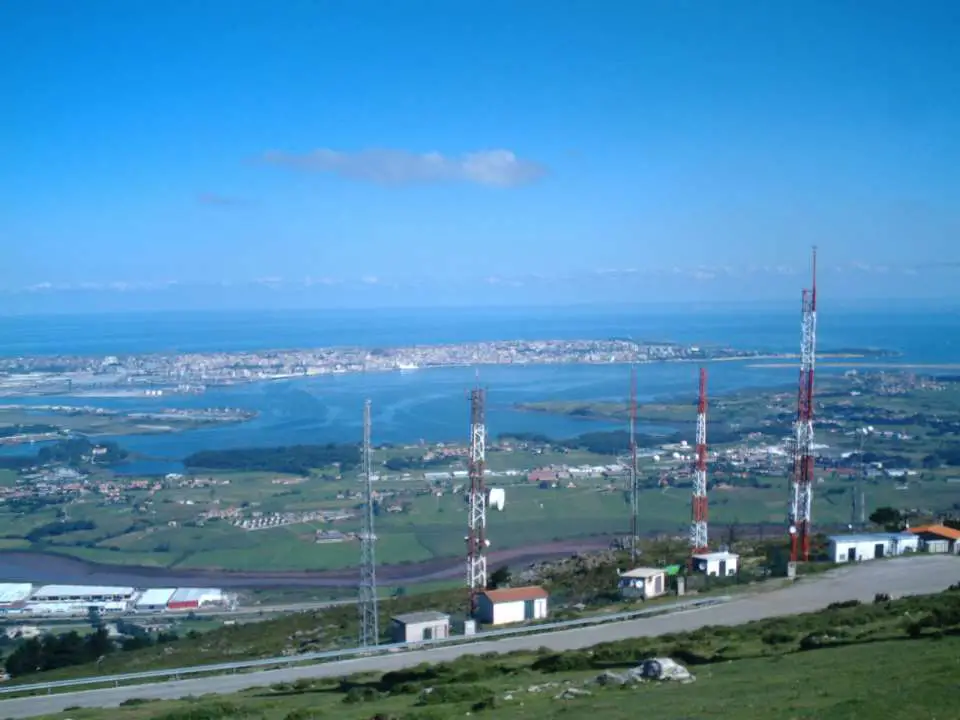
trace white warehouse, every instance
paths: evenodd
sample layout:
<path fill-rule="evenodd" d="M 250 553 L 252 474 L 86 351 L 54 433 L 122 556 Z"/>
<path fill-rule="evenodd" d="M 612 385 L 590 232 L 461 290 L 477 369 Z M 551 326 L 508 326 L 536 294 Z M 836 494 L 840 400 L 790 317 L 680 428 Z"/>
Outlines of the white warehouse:
<path fill-rule="evenodd" d="M 549 594 L 542 587 L 532 586 L 485 591 L 480 594 L 478 600 L 478 618 L 483 624 L 500 625 L 543 619 L 547 617 L 548 611 L 547 605 Z"/>
<path fill-rule="evenodd" d="M 46 585 L 36 590 L 30 597 L 30 602 L 76 602 L 85 603 L 126 602 L 132 599 L 135 591 L 134 587 L 97 586 Z"/>
<path fill-rule="evenodd" d="M 876 533 L 828 536 L 829 546 L 828 552 L 831 561 L 835 563 L 856 562 L 891 556 L 901 555 L 908 552 L 916 552 L 919 548 L 919 537 L 913 533 L 905 532 L 897 533 Z"/>

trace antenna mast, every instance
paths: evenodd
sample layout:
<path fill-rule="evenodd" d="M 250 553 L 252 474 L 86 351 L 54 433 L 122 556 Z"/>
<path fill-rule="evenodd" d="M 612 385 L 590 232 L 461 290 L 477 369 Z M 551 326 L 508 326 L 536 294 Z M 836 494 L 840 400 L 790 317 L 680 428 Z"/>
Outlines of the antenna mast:
<path fill-rule="evenodd" d="M 467 584 L 469 591 L 471 616 L 476 613 L 478 596 L 486 588 L 487 580 L 486 548 L 488 544 L 486 532 L 485 454 L 486 437 L 485 418 L 485 391 L 478 387 L 471 391 L 471 412 L 469 460 L 468 471 L 470 484 L 469 499 L 467 547 Z"/>
<path fill-rule="evenodd" d="M 859 437 L 857 478 L 853 492 L 851 508 L 851 526 L 857 528 L 862 528 L 865 524 L 865 494 L 864 487 L 865 483 L 867 466 L 864 460 L 865 444 L 866 438 L 869 432 L 869 428 L 865 427 L 857 430 Z"/>
<path fill-rule="evenodd" d="M 639 474 L 638 469 L 637 446 L 635 433 L 637 416 L 636 371 L 635 367 L 631 367 L 630 406 L 629 434 L 630 460 L 629 476 L 630 480 L 631 520 L 631 558 L 634 564 L 637 560 L 640 530 L 639 525 Z"/>
<path fill-rule="evenodd" d="M 699 388 L 696 433 L 696 458 L 692 498 L 692 518 L 690 530 L 690 545 L 693 553 L 704 552 L 708 549 L 708 534 L 707 459 L 706 418 L 707 404 L 707 368 L 701 368 L 699 372 Z"/>
<path fill-rule="evenodd" d="M 812 488 L 814 476 L 813 438 L 814 377 L 816 342 L 816 246 L 812 252 L 812 287 L 802 291 L 801 348 L 797 420 L 795 424 L 795 452 L 790 504 L 789 530 L 791 541 L 791 561 L 809 560 L 811 530 Z"/>
<path fill-rule="evenodd" d="M 361 647 L 374 646 L 378 644 L 379 632 L 375 563 L 375 543 L 372 476 L 371 435 L 371 402 L 368 398 L 364 405 L 363 429 L 362 466 L 364 486 L 364 498 L 360 537 L 361 555 L 359 598 L 358 602 L 360 617 L 360 634 L 359 643 Z"/>

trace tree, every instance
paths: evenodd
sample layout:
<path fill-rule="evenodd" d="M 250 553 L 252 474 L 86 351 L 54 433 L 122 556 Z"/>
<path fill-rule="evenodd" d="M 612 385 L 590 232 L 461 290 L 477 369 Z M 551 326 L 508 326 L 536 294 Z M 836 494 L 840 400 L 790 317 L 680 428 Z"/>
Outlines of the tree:
<path fill-rule="evenodd" d="M 488 590 L 493 590 L 508 585 L 511 581 L 512 575 L 508 566 L 501 566 L 492 572 L 488 578 L 487 587 Z"/>
<path fill-rule="evenodd" d="M 727 527 L 727 534 L 726 543 L 728 547 L 732 548 L 735 543 L 739 540 L 739 519 L 735 518 L 733 522 Z"/>
<path fill-rule="evenodd" d="M 99 607 L 92 605 L 88 607 L 87 618 L 92 628 L 96 630 L 102 628 L 102 619 Z"/>
<path fill-rule="evenodd" d="M 903 529 L 904 525 L 904 519 L 901 511 L 888 506 L 884 506 L 876 509 L 869 517 L 870 522 L 882 526 L 889 531 L 898 531 Z"/>

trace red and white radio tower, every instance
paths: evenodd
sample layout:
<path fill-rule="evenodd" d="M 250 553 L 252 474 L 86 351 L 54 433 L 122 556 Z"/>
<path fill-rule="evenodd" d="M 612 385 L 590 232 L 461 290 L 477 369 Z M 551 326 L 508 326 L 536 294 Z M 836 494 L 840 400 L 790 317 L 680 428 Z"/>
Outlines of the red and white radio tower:
<path fill-rule="evenodd" d="M 707 402 L 707 370 L 701 367 L 699 375 L 699 392 L 696 434 L 696 460 L 692 499 L 692 520 L 690 528 L 690 545 L 693 553 L 706 551 L 708 547 L 708 534 L 707 461 L 706 418 Z"/>
<path fill-rule="evenodd" d="M 468 462 L 468 470 L 470 485 L 468 500 L 467 571 L 467 584 L 470 595 L 470 615 L 476 614 L 478 595 L 486 589 L 487 578 L 486 550 L 488 543 L 486 536 L 486 494 L 484 474 L 485 470 L 485 391 L 479 387 L 471 391 L 471 420 L 470 431 L 471 437 Z"/>
<path fill-rule="evenodd" d="M 814 377 L 816 342 L 816 246 L 812 253 L 812 287 L 802 291 L 801 348 L 797 419 L 795 425 L 795 451 L 790 503 L 789 531 L 791 540 L 791 561 L 796 562 L 800 559 L 809 560 L 811 529 L 812 488 L 814 476 L 813 438 Z"/>

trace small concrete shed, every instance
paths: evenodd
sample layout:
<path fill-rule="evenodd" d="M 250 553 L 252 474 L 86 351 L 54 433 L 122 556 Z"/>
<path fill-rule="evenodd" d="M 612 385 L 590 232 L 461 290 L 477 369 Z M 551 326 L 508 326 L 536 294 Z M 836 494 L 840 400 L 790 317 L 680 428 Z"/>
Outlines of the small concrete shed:
<path fill-rule="evenodd" d="M 398 615 L 392 618 L 390 631 L 392 640 L 396 642 L 420 642 L 447 638 L 450 634 L 450 615 L 435 611 L 424 611 Z"/>
<path fill-rule="evenodd" d="M 618 586 L 621 596 L 628 599 L 651 599 L 665 594 L 667 588 L 666 577 L 666 570 L 662 568 L 640 567 L 619 574 Z"/>

